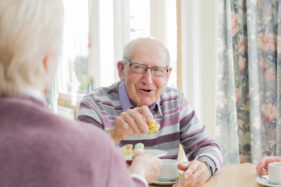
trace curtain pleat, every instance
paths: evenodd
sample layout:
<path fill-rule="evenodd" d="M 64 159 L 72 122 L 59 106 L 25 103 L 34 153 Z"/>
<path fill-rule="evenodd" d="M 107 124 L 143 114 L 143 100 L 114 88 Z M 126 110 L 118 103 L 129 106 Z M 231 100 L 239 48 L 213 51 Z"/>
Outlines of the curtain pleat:
<path fill-rule="evenodd" d="M 250 162 L 256 163 L 263 155 L 280 155 L 281 145 L 281 113 L 280 100 L 281 102 L 280 55 L 281 51 L 280 46 L 280 3 L 276 0 L 239 0 L 235 1 L 227 0 L 220 0 L 219 33 L 219 44 L 218 77 L 217 81 L 218 89 L 217 112 L 216 110 L 217 122 L 217 137 L 222 149 L 225 164 L 229 163 Z"/>

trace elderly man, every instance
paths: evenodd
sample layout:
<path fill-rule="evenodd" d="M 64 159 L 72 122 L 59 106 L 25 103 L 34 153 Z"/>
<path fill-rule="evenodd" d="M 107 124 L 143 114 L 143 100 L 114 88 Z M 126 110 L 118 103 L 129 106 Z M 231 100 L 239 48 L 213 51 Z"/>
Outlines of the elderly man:
<path fill-rule="evenodd" d="M 181 169 L 185 171 L 185 180 L 175 185 L 192 186 L 199 186 L 212 176 L 219 171 L 222 165 L 222 159 L 219 147 L 207 134 L 204 127 L 199 121 L 195 114 L 195 112 L 179 90 L 172 88 L 166 87 L 168 81 L 171 73 L 172 69 L 169 65 L 170 60 L 168 51 L 159 41 L 148 38 L 141 38 L 132 41 L 125 46 L 123 54 L 123 60 L 116 63 L 121 81 L 114 84 L 109 87 L 101 88 L 97 89 L 94 93 L 84 97 L 80 105 L 78 116 L 78 120 L 90 123 L 107 131 L 119 146 L 141 142 L 148 148 L 166 150 L 168 154 L 164 157 L 173 159 L 177 158 L 179 144 L 183 145 L 187 158 L 192 162 L 186 163 L 182 163 L 177 166 Z M 155 121 L 160 124 L 160 129 L 158 133 L 154 134 L 148 134 L 149 130 L 147 123 Z"/>

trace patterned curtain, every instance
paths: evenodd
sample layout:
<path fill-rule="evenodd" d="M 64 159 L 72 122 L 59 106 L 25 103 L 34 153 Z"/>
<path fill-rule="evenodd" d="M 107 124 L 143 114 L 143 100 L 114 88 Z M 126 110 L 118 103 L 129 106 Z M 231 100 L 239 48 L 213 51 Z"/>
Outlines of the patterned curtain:
<path fill-rule="evenodd" d="M 229 164 L 247 162 L 257 163 L 263 155 L 281 155 L 281 0 L 219 0 L 219 33 L 218 52 L 219 58 L 218 65 L 218 102 L 216 116 L 217 114 L 217 133 L 216 135 L 221 146 L 225 164 Z"/>

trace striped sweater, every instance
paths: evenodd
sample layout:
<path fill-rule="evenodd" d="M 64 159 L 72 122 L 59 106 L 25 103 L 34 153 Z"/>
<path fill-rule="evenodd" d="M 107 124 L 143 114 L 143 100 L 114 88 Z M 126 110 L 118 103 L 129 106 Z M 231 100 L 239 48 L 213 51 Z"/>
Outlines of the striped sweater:
<path fill-rule="evenodd" d="M 142 137 L 135 136 L 131 136 L 123 140 L 119 144 L 120 147 L 126 144 L 135 144 L 142 141 L 146 148 L 166 150 L 168 154 L 164 158 L 169 158 L 176 159 L 177 157 L 179 144 L 182 144 L 188 159 L 191 160 L 196 159 L 202 161 L 206 161 L 209 165 L 212 176 L 222 168 L 222 156 L 219 147 L 213 139 L 209 137 L 205 129 L 205 126 L 201 124 L 195 114 L 194 110 L 184 97 L 182 93 L 177 89 L 166 87 L 163 92 L 159 100 L 151 106 L 149 108 L 154 118 L 161 126 L 158 133 L 154 134 L 146 135 Z M 124 82 L 118 82 L 108 87 L 98 88 L 91 94 L 84 97 L 80 104 L 78 115 L 78 120 L 90 123 L 107 131 L 114 126 L 115 118 L 128 109 L 133 107 L 127 94 Z"/>

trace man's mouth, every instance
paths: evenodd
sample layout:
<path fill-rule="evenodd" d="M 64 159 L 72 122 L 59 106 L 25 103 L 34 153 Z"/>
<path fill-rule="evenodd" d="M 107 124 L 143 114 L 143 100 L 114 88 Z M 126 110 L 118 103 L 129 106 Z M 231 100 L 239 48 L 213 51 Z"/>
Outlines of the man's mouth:
<path fill-rule="evenodd" d="M 141 89 L 141 91 L 148 93 L 152 92 L 152 90 L 148 89 Z"/>

